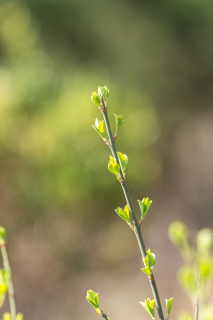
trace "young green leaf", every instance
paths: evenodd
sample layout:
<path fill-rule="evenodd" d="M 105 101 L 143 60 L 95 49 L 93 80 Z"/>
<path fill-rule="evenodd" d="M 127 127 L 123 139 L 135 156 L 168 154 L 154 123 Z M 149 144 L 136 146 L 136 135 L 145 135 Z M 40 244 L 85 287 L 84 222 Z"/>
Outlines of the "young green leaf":
<path fill-rule="evenodd" d="M 143 200 L 142 201 L 138 200 L 137 200 L 139 204 L 141 212 L 141 221 L 143 221 L 152 203 L 152 201 L 147 197 L 148 198 L 143 198 Z"/>
<path fill-rule="evenodd" d="M 92 91 L 92 94 L 91 99 L 94 104 L 96 104 L 101 110 L 101 99 L 99 95 L 95 92 L 93 93 Z"/>
<path fill-rule="evenodd" d="M 170 300 L 165 299 L 166 303 L 167 313 L 167 319 L 169 319 L 170 314 L 173 302 L 173 298 L 168 299 Z"/>
<path fill-rule="evenodd" d="M 131 224 L 129 216 L 129 208 L 127 204 L 124 209 L 123 209 L 119 207 L 116 209 L 115 210 L 118 215 L 130 225 Z"/>
<path fill-rule="evenodd" d="M 104 127 L 104 120 L 101 121 L 97 118 L 96 117 L 95 123 L 96 124 L 91 126 L 98 132 L 98 134 L 103 138 L 101 139 L 106 140 L 105 136 Z"/>
<path fill-rule="evenodd" d="M 144 268 L 140 269 L 146 274 L 147 274 L 150 279 L 152 276 L 152 269 L 149 267 Z"/>
<path fill-rule="evenodd" d="M 123 119 L 122 121 L 122 115 L 117 115 L 114 113 L 116 125 L 116 132 L 118 135 L 118 132 L 121 126 L 124 121 Z"/>
<path fill-rule="evenodd" d="M 112 156 L 110 156 L 110 160 L 108 164 L 108 167 L 109 171 L 110 171 L 118 177 L 120 169 L 120 167 L 118 163 L 116 161 Z"/>
<path fill-rule="evenodd" d="M 6 231 L 1 225 L 0 228 L 0 245 L 1 245 L 5 244 L 6 238 Z"/>
<path fill-rule="evenodd" d="M 146 251 L 149 262 L 149 267 L 150 265 L 151 269 L 154 267 L 156 259 L 155 254 L 151 253 L 150 249 L 147 250 L 149 251 Z"/>
<path fill-rule="evenodd" d="M 117 153 L 119 160 L 122 170 L 123 174 L 127 166 L 128 162 L 128 157 L 126 155 L 119 152 L 117 152 Z"/>
<path fill-rule="evenodd" d="M 89 290 L 88 289 L 86 299 L 96 308 L 94 309 L 99 309 L 99 304 L 98 293 L 93 292 L 95 291 Z"/>
<path fill-rule="evenodd" d="M 154 313 L 154 308 L 155 300 L 152 300 L 152 302 L 149 298 L 143 302 L 140 302 L 140 303 L 144 308 L 150 315 L 152 318 L 153 319 L 155 320 L 156 319 Z"/>
<path fill-rule="evenodd" d="M 98 89 L 98 94 L 102 96 L 104 100 L 105 104 L 107 101 L 109 93 L 109 89 L 105 86 L 103 87 L 99 86 Z"/>

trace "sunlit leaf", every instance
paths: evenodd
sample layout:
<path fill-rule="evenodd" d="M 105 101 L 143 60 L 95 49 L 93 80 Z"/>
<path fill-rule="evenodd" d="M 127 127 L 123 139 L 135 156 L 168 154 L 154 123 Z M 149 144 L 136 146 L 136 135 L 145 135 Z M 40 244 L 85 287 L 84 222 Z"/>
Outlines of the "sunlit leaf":
<path fill-rule="evenodd" d="M 123 154 L 119 152 L 117 152 L 117 153 L 119 160 L 122 170 L 123 174 L 126 168 L 128 163 L 128 159 L 127 155 Z"/>
<path fill-rule="evenodd" d="M 142 201 L 138 200 L 137 200 L 139 204 L 141 212 L 141 221 L 143 221 L 152 203 L 152 201 L 147 197 L 148 198 L 143 198 L 143 200 Z"/>

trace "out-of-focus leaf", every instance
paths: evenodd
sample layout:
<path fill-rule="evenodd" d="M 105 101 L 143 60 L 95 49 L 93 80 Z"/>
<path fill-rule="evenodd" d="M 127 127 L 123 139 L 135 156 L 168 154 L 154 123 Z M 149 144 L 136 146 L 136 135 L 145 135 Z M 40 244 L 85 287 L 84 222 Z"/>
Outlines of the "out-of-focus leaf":
<path fill-rule="evenodd" d="M 192 268 L 187 266 L 184 266 L 180 268 L 178 272 L 178 279 L 180 283 L 186 292 L 186 293 L 190 295 L 197 292 L 197 275 L 196 271 Z"/>
<path fill-rule="evenodd" d="M 0 244 L 5 244 L 6 238 L 6 232 L 5 227 L 4 229 L 1 225 L 0 227 Z"/>
<path fill-rule="evenodd" d="M 209 252 L 213 244 L 213 231 L 211 229 L 205 228 L 207 229 L 203 229 L 198 232 L 196 241 L 197 243 L 197 250 L 199 254 L 204 255 L 208 255 Z"/>

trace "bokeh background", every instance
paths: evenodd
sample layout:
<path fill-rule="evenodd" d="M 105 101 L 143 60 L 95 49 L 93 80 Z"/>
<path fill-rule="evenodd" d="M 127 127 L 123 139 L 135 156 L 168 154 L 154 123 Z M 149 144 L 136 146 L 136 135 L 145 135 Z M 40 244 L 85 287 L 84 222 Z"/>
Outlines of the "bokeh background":
<path fill-rule="evenodd" d="M 128 155 L 127 181 L 136 211 L 139 216 L 139 208 L 136 200 L 148 196 L 153 200 L 153 204 L 142 228 L 146 244 L 157 256 L 155 273 L 162 302 L 166 298 L 175 297 L 172 315 L 175 319 L 182 308 L 192 312 L 189 300 L 182 291 L 176 279 L 177 268 L 183 263 L 178 252 L 169 241 L 167 235 L 168 226 L 174 219 L 182 219 L 190 228 L 193 236 L 201 227 L 213 227 L 213 110 L 213 2 L 205 0 L 163 0 L 159 1 L 119 0 L 50 0 L 6 1 L 0 0 L 0 222 L 8 231 L 8 245 L 17 297 L 18 311 L 22 311 L 27 319 L 35 320 L 92 319 L 98 318 L 95 312 L 85 299 L 87 289 L 92 289 L 100 293 L 101 306 L 112 319 L 150 319 L 138 302 L 152 296 L 146 276 L 141 272 L 142 262 L 134 235 L 124 222 L 115 214 L 114 209 L 126 205 L 118 182 L 106 167 L 110 151 L 91 126 L 97 116 L 101 119 L 101 113 L 90 100 L 91 92 L 97 90 L 98 85 L 107 85 L 110 90 L 108 105 L 110 119 L 114 128 L 113 113 L 122 114 L 125 120 L 117 140 L 117 150 Z"/>

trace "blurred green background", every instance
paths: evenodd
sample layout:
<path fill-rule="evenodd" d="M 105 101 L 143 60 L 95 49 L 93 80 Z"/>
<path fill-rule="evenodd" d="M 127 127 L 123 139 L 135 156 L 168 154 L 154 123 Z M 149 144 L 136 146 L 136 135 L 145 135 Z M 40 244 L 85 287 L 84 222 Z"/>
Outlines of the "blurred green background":
<path fill-rule="evenodd" d="M 101 112 L 90 101 L 91 92 L 104 85 L 110 89 L 108 108 L 111 122 L 114 127 L 113 113 L 122 114 L 125 120 L 117 140 L 117 150 L 128 155 L 127 181 L 137 213 L 139 213 L 136 200 L 148 196 L 155 201 L 143 227 L 146 244 L 157 255 L 156 275 L 162 300 L 175 295 L 173 317 L 184 307 L 190 309 L 176 281 L 175 274 L 181 263 L 179 255 L 167 239 L 167 229 L 172 219 L 183 219 L 194 232 L 202 227 L 213 227 L 212 209 L 213 205 L 213 114 L 212 110 L 213 92 L 213 2 L 205 0 L 120 1 L 74 0 L 52 0 L 4 1 L 0 0 L 0 214 L 1 224 L 8 230 L 8 243 L 17 297 L 18 310 L 24 313 L 26 319 L 92 319 L 97 317 L 85 299 L 86 290 L 92 289 L 100 293 L 101 306 L 112 318 L 139 319 L 149 317 L 138 303 L 151 295 L 147 280 L 140 270 L 142 263 L 134 236 L 113 210 L 126 204 L 120 186 L 107 168 L 110 151 L 92 128 L 96 117 L 101 118 Z"/>

